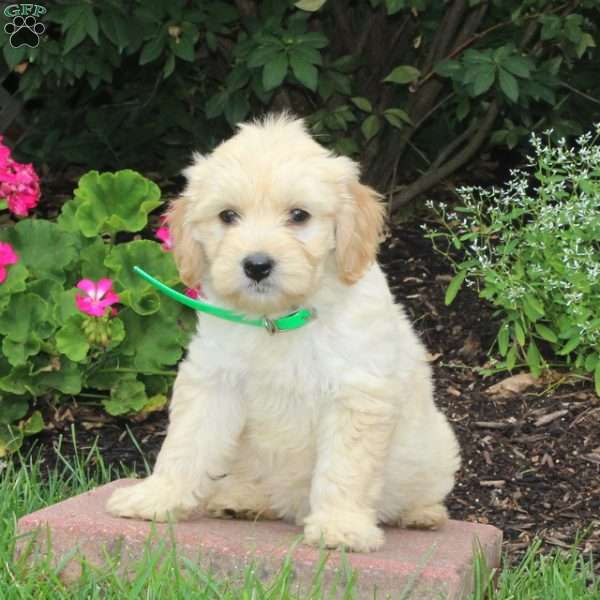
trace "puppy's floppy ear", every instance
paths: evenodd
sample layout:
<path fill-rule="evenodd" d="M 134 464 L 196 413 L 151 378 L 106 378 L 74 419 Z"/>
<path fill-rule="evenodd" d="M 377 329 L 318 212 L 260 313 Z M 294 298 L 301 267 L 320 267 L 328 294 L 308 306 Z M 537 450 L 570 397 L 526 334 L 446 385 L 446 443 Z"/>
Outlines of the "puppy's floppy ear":
<path fill-rule="evenodd" d="M 197 288 L 201 282 L 201 275 L 204 268 L 204 253 L 199 243 L 193 239 L 191 230 L 188 220 L 188 212 L 191 201 L 187 198 L 183 197 L 172 202 L 167 213 L 167 222 L 169 226 L 173 248 L 174 259 L 180 274 L 181 281 L 190 288 Z"/>
<path fill-rule="evenodd" d="M 341 280 L 348 284 L 354 283 L 360 279 L 366 270 L 375 259 L 384 220 L 384 207 L 380 200 L 380 195 L 371 188 L 356 181 L 349 185 L 350 198 L 343 207 L 337 218 L 336 229 L 336 256 L 338 273 Z"/>

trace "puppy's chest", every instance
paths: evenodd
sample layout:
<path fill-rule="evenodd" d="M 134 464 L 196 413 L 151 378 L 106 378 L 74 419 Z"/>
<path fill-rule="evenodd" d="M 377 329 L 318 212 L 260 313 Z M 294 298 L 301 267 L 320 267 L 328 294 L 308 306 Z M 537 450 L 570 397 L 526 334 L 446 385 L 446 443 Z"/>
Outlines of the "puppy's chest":
<path fill-rule="evenodd" d="M 279 436 L 283 444 L 286 440 L 293 445 L 297 439 L 303 438 L 303 444 L 314 429 L 323 411 L 334 399 L 337 387 L 336 378 L 336 369 L 332 368 L 323 351 L 313 340 L 306 338 L 302 340 L 270 339 L 271 344 L 261 344 L 251 353 L 242 358 L 242 370 L 239 380 L 244 403 L 247 407 L 249 428 L 259 431 L 264 435 Z"/>

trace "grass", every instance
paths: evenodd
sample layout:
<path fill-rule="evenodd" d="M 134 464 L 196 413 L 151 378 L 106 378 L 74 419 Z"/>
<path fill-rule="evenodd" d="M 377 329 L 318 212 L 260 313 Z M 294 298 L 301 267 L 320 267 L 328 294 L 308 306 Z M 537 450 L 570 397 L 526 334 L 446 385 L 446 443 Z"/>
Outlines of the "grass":
<path fill-rule="evenodd" d="M 14 559 L 16 521 L 20 516 L 84 491 L 124 474 L 106 466 L 95 447 L 84 455 L 78 452 L 69 461 L 59 454 L 59 465 L 47 473 L 35 452 L 14 460 L 0 461 L 0 600 L 120 599 L 173 600 L 182 598 L 259 600 L 268 599 L 358 598 L 355 583 L 359 573 L 346 572 L 326 588 L 323 581 L 326 554 L 316 569 L 311 592 L 298 592 L 294 583 L 293 566 L 290 560 L 284 561 L 278 574 L 269 582 L 261 581 L 253 567 L 249 566 L 237 581 L 223 581 L 200 569 L 193 561 L 175 558 L 174 552 L 165 546 L 148 550 L 126 579 L 119 575 L 114 565 L 99 569 L 84 565 L 84 573 L 78 584 L 65 588 L 60 579 L 61 565 L 53 566 L 51 559 L 39 561 L 32 567 Z M 600 600 L 600 580 L 595 576 L 592 560 L 575 550 L 542 556 L 539 542 L 534 542 L 518 567 L 505 567 L 497 577 L 498 589 L 493 588 L 494 573 L 490 573 L 482 559 L 476 560 L 474 600 Z M 399 598 L 414 598 L 399 591 Z"/>

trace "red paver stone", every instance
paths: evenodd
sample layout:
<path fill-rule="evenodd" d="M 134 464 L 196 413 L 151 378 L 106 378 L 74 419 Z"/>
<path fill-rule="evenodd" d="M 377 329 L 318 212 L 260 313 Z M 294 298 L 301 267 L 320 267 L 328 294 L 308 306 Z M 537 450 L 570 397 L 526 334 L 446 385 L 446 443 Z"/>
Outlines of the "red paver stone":
<path fill-rule="evenodd" d="M 115 518 L 105 512 L 105 502 L 115 488 L 132 485 L 136 480 L 122 479 L 23 517 L 19 520 L 17 554 L 29 546 L 32 557 L 45 553 L 49 529 L 53 560 L 57 563 L 70 552 L 74 555 L 61 574 L 66 581 L 72 581 L 80 575 L 79 556 L 96 565 L 102 565 L 108 555 L 120 554 L 122 568 L 141 556 L 148 542 L 175 540 L 178 554 L 196 560 L 217 575 L 225 577 L 240 576 L 248 562 L 260 566 L 260 574 L 267 579 L 276 574 L 284 559 L 291 551 L 298 584 L 309 586 L 322 555 L 319 550 L 297 543 L 302 532 L 300 528 L 281 522 L 226 520 L 198 518 L 173 525 Z M 410 598 L 424 600 L 445 598 L 456 599 L 466 598 L 472 589 L 473 548 L 477 540 L 490 567 L 499 567 L 502 533 L 493 526 L 455 521 L 449 521 L 440 531 L 421 531 L 386 528 L 386 545 L 382 550 L 367 554 L 351 553 L 341 557 L 338 552 L 330 552 L 325 568 L 326 582 L 333 580 L 335 573 L 348 573 L 348 565 L 356 571 L 357 580 L 355 586 L 358 598 L 373 598 L 376 589 L 376 598 L 397 598 L 407 589 L 411 590 Z"/>

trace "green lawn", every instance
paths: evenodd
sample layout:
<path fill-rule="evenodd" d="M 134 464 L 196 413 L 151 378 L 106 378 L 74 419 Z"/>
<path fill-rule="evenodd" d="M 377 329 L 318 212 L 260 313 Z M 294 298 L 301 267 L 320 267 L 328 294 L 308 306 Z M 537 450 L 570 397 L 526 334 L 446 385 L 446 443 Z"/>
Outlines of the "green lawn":
<path fill-rule="evenodd" d="M 79 584 L 67 589 L 61 584 L 58 574 L 59 569 L 43 563 L 29 569 L 13 560 L 16 521 L 20 516 L 115 478 L 119 475 L 106 467 L 97 451 L 93 450 L 70 461 L 63 459 L 60 465 L 42 479 L 42 469 L 35 453 L 21 459 L 0 461 L 0 600 L 24 599 L 151 599 L 162 600 L 190 598 L 223 599 L 297 599 L 338 597 L 355 598 L 353 577 L 348 584 L 325 589 L 322 583 L 322 568 L 316 569 L 313 589 L 310 595 L 296 593 L 292 576 L 292 565 L 286 561 L 277 577 L 272 582 L 260 582 L 250 567 L 246 570 L 243 581 L 234 584 L 217 580 L 199 569 L 190 561 L 176 561 L 172 553 L 159 549 L 148 553 L 138 565 L 132 578 L 126 580 L 119 577 L 114 569 L 109 567 L 101 571 L 87 568 Z M 483 564 L 477 564 L 475 600 L 487 598 L 491 600 L 600 600 L 600 580 L 594 576 L 591 561 L 576 551 L 543 556 L 535 543 L 519 567 L 505 569 L 500 573 L 498 591 L 490 591 L 490 575 Z M 398 597 L 412 597 L 401 594 L 400 589 Z"/>

